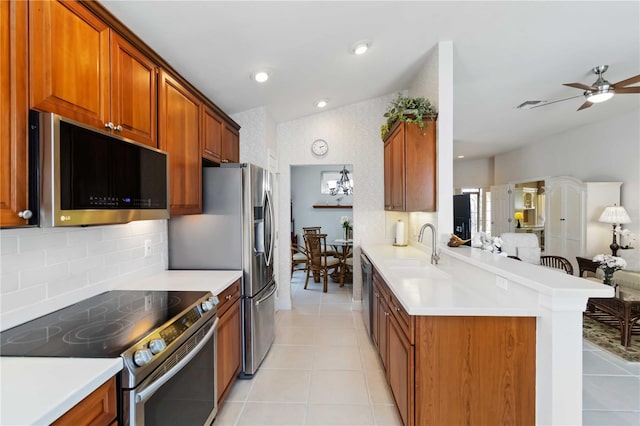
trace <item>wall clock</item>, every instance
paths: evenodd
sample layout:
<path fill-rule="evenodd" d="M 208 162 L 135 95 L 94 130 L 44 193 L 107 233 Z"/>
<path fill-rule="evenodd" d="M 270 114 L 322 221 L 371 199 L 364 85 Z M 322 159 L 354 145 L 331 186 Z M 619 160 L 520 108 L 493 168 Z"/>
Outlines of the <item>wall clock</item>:
<path fill-rule="evenodd" d="M 312 143 L 311 147 L 312 153 L 316 156 L 321 157 L 325 156 L 328 152 L 328 144 L 325 140 L 321 139 L 317 139 Z"/>

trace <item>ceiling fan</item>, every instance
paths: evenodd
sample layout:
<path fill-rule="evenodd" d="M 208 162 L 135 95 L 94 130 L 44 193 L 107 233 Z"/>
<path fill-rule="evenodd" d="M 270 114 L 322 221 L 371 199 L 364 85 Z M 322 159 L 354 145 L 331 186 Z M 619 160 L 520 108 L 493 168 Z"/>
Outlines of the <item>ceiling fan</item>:
<path fill-rule="evenodd" d="M 612 84 L 603 78 L 603 74 L 607 71 L 609 65 L 601 65 L 593 68 L 591 71 L 598 76 L 597 80 L 591 85 L 587 85 L 580 83 L 565 83 L 563 85 L 584 90 L 583 94 L 577 96 L 549 102 L 537 101 L 528 101 L 522 104 L 518 107 L 533 105 L 528 108 L 532 109 L 583 96 L 587 99 L 578 109 L 578 111 L 591 107 L 595 103 L 605 102 L 614 96 L 614 94 L 626 94 L 633 93 L 640 94 L 640 86 L 626 87 L 627 86 L 640 82 L 640 74 Z"/>

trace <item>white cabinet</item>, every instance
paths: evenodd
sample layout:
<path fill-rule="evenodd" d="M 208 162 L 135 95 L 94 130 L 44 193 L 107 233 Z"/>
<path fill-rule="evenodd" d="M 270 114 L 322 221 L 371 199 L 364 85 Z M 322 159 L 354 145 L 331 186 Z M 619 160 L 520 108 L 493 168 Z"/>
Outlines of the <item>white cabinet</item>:
<path fill-rule="evenodd" d="M 621 182 L 590 182 L 586 183 L 571 177 L 556 177 L 545 180 L 546 210 L 545 254 L 566 257 L 574 266 L 574 270 L 578 270 L 575 256 L 592 256 L 598 253 L 607 253 L 611 238 L 611 226 L 598 222 L 598 218 L 607 205 L 619 204 Z"/>

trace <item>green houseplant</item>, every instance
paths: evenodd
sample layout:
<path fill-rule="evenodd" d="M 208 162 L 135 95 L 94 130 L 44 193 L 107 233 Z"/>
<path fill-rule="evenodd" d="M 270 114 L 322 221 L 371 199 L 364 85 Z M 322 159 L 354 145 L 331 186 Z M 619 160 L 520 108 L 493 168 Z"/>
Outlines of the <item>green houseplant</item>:
<path fill-rule="evenodd" d="M 387 118 L 387 122 L 381 125 L 381 137 L 384 140 L 393 126 L 397 121 L 403 121 L 409 123 L 416 123 L 422 129 L 427 126 L 426 120 L 437 117 L 437 113 L 431 104 L 429 100 L 422 97 L 412 98 L 404 96 L 399 92 L 397 97 L 389 103 L 389 107 L 383 116 Z"/>

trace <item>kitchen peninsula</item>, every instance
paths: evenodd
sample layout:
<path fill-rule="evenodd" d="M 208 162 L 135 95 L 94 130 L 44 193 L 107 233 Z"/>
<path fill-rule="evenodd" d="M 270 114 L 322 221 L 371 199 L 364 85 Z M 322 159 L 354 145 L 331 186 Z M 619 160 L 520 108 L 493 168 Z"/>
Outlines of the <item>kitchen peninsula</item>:
<path fill-rule="evenodd" d="M 611 297 L 614 289 L 551 270 L 468 247 L 441 248 L 439 265 L 431 265 L 427 253 L 412 247 L 399 248 L 386 245 L 366 245 L 362 248 L 374 265 L 373 309 L 373 338 L 387 372 L 387 380 L 405 425 L 450 424 L 582 424 L 582 313 L 589 297 Z"/>

